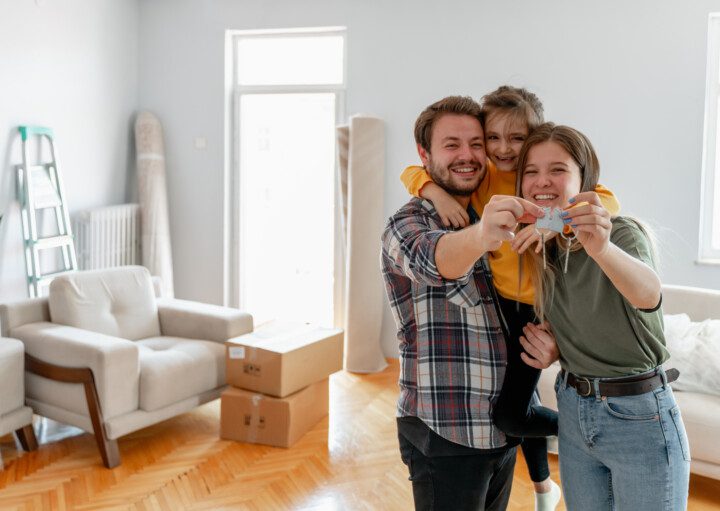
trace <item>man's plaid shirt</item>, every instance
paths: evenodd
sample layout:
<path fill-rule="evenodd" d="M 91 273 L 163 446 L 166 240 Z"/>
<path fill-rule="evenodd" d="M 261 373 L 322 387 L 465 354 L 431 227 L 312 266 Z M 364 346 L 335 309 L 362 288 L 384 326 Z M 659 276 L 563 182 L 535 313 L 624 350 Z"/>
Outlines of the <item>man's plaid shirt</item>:
<path fill-rule="evenodd" d="M 439 238 L 448 231 L 430 201 L 414 198 L 390 218 L 382 237 L 382 267 L 388 296 L 397 326 L 400 345 L 400 396 L 398 402 L 398 416 L 416 416 L 443 438 L 459 444 L 478 449 L 491 449 L 506 446 L 505 435 L 492 423 L 492 410 L 503 383 L 506 361 L 506 347 L 491 285 L 491 276 L 485 258 L 481 259 L 468 274 L 458 280 L 447 280 L 439 274 L 435 261 L 435 251 Z"/>

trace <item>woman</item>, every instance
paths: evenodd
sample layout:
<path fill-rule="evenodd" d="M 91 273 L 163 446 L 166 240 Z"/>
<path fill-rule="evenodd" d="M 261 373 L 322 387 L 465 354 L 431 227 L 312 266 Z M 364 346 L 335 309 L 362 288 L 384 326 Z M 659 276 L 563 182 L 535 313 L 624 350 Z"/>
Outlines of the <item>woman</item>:
<path fill-rule="evenodd" d="M 560 349 L 562 370 L 556 382 L 559 417 L 559 459 L 563 490 L 568 510 L 680 510 L 686 507 L 689 476 L 689 449 L 683 422 L 668 383 L 678 375 L 673 369 L 665 373 L 661 365 L 669 358 L 663 335 L 660 281 L 655 271 L 651 244 L 644 229 L 633 219 L 609 216 L 594 191 L 599 177 L 599 163 L 591 143 L 583 134 L 569 127 L 546 123 L 537 128 L 528 138 L 520 154 L 518 164 L 519 195 L 543 207 L 562 208 L 565 223 L 571 226 L 574 233 L 566 237 L 557 236 L 546 244 L 546 269 L 541 256 L 529 253 L 536 292 L 536 313 L 550 324 Z"/>

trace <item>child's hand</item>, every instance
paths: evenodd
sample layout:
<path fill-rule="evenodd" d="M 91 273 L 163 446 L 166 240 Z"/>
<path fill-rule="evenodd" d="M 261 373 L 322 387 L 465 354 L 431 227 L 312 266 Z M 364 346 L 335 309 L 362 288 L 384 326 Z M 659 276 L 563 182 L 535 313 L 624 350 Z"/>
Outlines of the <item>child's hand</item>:
<path fill-rule="evenodd" d="M 421 196 L 431 201 L 440 216 L 443 223 L 446 227 L 452 226 L 456 228 L 462 228 L 468 225 L 470 221 L 467 211 L 450 195 L 437 184 L 430 182 L 423 186 L 420 192 Z"/>
<path fill-rule="evenodd" d="M 524 253 L 528 249 L 530 248 L 533 243 L 538 243 L 534 252 L 539 253 L 542 249 L 541 237 L 536 230 L 534 225 L 528 225 L 515 234 L 515 237 L 511 244 L 511 249 L 520 254 Z M 553 231 L 545 232 L 545 243 L 557 235 L 557 233 Z"/>

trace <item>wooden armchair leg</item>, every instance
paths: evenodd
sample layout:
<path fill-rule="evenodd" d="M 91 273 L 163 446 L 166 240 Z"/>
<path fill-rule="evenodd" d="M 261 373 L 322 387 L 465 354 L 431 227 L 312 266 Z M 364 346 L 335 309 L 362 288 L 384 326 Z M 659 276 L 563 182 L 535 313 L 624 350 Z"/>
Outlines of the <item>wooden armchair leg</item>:
<path fill-rule="evenodd" d="M 93 427 L 93 432 L 105 467 L 114 468 L 120 464 L 120 456 L 117 441 L 108 439 L 105 431 L 101 408 L 92 370 L 88 368 L 71 368 L 50 364 L 35 358 L 26 353 L 25 357 L 26 363 L 26 370 L 33 373 L 53 380 L 72 383 L 83 383 L 89 413 Z"/>
<path fill-rule="evenodd" d="M 120 456 L 117 441 L 108 439 L 104 428 L 98 395 L 94 383 L 94 378 L 90 383 L 84 382 L 85 393 L 89 412 L 93 426 L 94 434 L 103 462 L 106 468 L 114 468 L 120 464 Z"/>
<path fill-rule="evenodd" d="M 32 451 L 37 450 L 38 446 L 37 440 L 35 434 L 32 424 L 29 424 L 15 431 L 15 433 L 22 447 L 26 451 Z"/>
<path fill-rule="evenodd" d="M 105 468 L 114 468 L 120 465 L 121 462 L 117 440 L 109 440 L 100 435 L 95 434 L 95 437 Z"/>

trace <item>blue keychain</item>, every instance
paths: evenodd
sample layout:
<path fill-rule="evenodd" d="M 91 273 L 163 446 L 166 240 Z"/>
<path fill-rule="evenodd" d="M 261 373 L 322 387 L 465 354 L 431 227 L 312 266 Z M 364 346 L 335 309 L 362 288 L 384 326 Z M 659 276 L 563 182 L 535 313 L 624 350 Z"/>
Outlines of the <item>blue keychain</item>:
<path fill-rule="evenodd" d="M 545 236 L 547 231 L 559 233 L 561 237 L 567 241 L 565 252 L 564 273 L 567 273 L 567 270 L 570 248 L 572 241 L 575 237 L 574 233 L 570 230 L 566 236 L 566 226 L 561 216 L 562 210 L 558 208 L 543 207 L 544 216 L 536 220 L 535 227 L 536 233 L 540 235 L 542 244 L 543 262 L 543 269 L 546 269 Z"/>
<path fill-rule="evenodd" d="M 538 233 L 542 235 L 543 233 L 538 230 L 543 229 L 559 233 L 563 231 L 565 225 L 561 216 L 562 210 L 558 208 L 543 207 L 543 210 L 545 214 L 543 217 L 536 219 L 535 228 Z"/>

